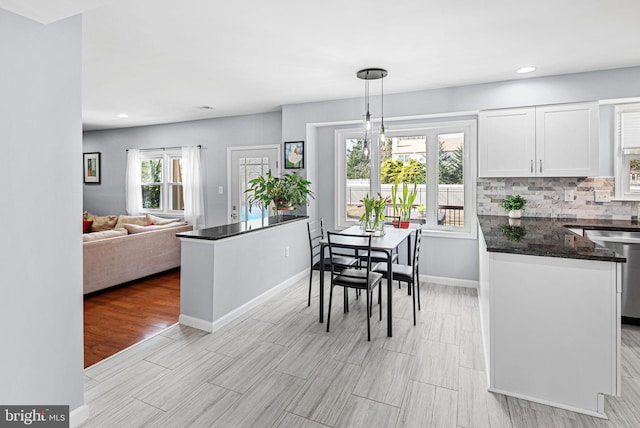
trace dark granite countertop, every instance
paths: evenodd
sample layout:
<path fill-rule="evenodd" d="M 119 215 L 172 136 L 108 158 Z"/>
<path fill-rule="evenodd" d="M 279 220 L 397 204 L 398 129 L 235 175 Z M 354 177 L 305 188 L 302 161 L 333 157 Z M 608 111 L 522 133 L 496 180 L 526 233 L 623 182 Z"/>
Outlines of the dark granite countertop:
<path fill-rule="evenodd" d="M 570 228 L 640 231 L 640 225 L 631 223 L 631 221 L 613 220 L 532 218 L 523 217 L 518 225 L 510 225 L 508 217 L 479 215 L 478 220 L 486 243 L 487 251 L 495 252 L 565 258 L 620 262 L 626 262 L 626 258 L 621 256 L 609 249 L 601 246 L 584 237 L 572 232 Z"/>
<path fill-rule="evenodd" d="M 297 215 L 281 215 L 265 218 L 263 223 L 260 219 L 211 227 L 176 234 L 180 238 L 187 238 L 207 240 L 217 240 L 268 228 L 295 221 L 303 220 L 308 218 L 307 216 Z"/>

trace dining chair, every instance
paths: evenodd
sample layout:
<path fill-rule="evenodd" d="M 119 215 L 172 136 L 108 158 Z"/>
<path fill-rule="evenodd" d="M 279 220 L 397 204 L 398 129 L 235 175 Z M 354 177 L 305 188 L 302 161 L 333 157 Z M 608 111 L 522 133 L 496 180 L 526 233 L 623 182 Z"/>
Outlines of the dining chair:
<path fill-rule="evenodd" d="M 370 341 L 370 319 L 372 311 L 372 298 L 374 289 L 378 286 L 378 293 L 380 320 L 382 320 L 381 290 L 380 283 L 383 276 L 382 274 L 371 271 L 372 264 L 371 259 L 371 235 L 364 235 L 344 234 L 328 232 L 327 235 L 330 257 L 331 284 L 327 320 L 327 332 L 330 332 L 330 322 L 333 292 L 334 287 L 340 286 L 345 289 L 350 288 L 366 291 L 367 325 L 367 329 L 368 341 Z M 345 269 L 341 269 L 341 265 L 334 262 L 340 257 L 336 251 L 345 250 L 343 249 L 352 250 L 366 258 L 366 264 L 359 268 L 349 267 Z"/>
<path fill-rule="evenodd" d="M 420 310 L 420 298 L 419 275 L 419 255 L 422 233 L 422 228 L 420 227 L 416 229 L 415 234 L 412 262 L 411 265 L 398 264 L 396 263 L 392 264 L 392 280 L 397 280 L 400 282 L 407 282 L 409 289 L 409 294 L 411 294 L 413 298 L 413 322 L 416 326 L 416 294 L 417 292 L 418 304 L 418 310 Z M 373 269 L 373 272 L 382 274 L 385 279 L 388 275 L 388 267 L 386 262 L 376 264 Z"/>
<path fill-rule="evenodd" d="M 318 220 L 312 220 L 307 223 L 310 253 L 310 270 L 309 279 L 308 302 L 308 306 L 310 306 L 311 300 L 312 283 L 313 271 L 319 271 L 323 259 L 320 254 L 321 250 L 321 246 L 320 242 L 324 237 L 323 219 L 321 218 Z M 357 265 L 359 261 L 356 257 L 341 254 L 335 256 L 336 267 L 341 267 L 343 268 Z M 324 269 L 328 272 L 330 263 L 329 259 L 324 258 Z"/>

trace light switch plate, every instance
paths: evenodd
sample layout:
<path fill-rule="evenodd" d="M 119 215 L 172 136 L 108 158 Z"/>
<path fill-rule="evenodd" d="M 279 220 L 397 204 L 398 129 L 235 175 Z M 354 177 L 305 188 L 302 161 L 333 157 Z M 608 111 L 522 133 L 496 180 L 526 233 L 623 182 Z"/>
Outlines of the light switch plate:
<path fill-rule="evenodd" d="M 594 201 L 597 202 L 610 202 L 611 200 L 611 195 L 610 191 L 606 190 L 595 190 L 594 197 Z"/>
<path fill-rule="evenodd" d="M 571 202 L 575 200 L 575 194 L 573 190 L 565 190 L 564 195 L 564 201 L 567 202 Z"/>

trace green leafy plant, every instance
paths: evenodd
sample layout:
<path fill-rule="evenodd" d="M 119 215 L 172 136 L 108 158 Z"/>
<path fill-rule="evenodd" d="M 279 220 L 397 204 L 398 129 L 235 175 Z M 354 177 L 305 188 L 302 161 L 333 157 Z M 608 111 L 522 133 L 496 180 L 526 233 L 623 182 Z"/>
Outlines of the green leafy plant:
<path fill-rule="evenodd" d="M 501 201 L 501 207 L 507 211 L 518 210 L 526 209 L 525 208 L 527 202 L 526 199 L 519 195 L 511 195 Z"/>
<path fill-rule="evenodd" d="M 424 216 L 426 212 L 426 205 L 424 204 L 420 204 L 417 209 L 420 215 Z"/>
<path fill-rule="evenodd" d="M 413 190 L 409 191 L 409 186 L 406 182 L 402 184 L 402 193 L 400 197 L 397 196 L 399 185 L 399 178 L 397 175 L 392 186 L 391 193 L 391 199 L 393 206 L 394 215 L 401 217 L 403 221 L 409 221 L 413 204 L 417 195 L 417 183 L 414 182 Z"/>
<path fill-rule="evenodd" d="M 360 218 L 360 222 L 364 222 L 365 229 L 374 229 L 383 223 L 385 217 L 384 213 L 385 205 L 389 202 L 389 198 L 378 194 L 378 198 L 371 197 L 367 194 L 362 200 L 365 210 L 365 211 Z"/>
<path fill-rule="evenodd" d="M 250 194 L 248 198 L 248 202 L 251 206 L 259 204 L 266 208 L 272 203 L 275 205 L 276 209 L 289 209 L 307 204 L 310 198 L 316 198 L 310 188 L 311 182 L 306 180 L 296 173 L 288 173 L 278 177 L 272 175 L 270 170 L 266 175 L 257 177 L 249 181 L 250 186 L 245 192 Z"/>

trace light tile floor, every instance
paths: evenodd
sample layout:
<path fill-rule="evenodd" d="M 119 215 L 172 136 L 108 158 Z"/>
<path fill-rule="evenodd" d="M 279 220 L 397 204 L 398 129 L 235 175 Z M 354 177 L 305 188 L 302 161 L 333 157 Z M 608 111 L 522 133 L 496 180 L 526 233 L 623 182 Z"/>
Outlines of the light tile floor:
<path fill-rule="evenodd" d="M 640 427 L 640 327 L 623 326 L 623 397 L 606 399 L 607 421 L 487 392 L 476 290 L 422 283 L 422 306 L 416 327 L 412 323 L 411 300 L 404 289 L 394 291 L 394 337 L 386 338 L 386 310 L 381 323 L 374 305 L 371 343 L 366 340 L 366 311 L 362 299 L 356 301 L 351 291 L 349 314 L 343 314 L 342 298 L 335 298 L 330 333 L 317 320 L 317 272 L 311 308 L 306 306 L 307 280 L 302 280 L 219 331 L 210 335 L 192 328 L 176 325 L 160 334 L 86 370 L 85 396 L 91 415 L 83 427 L 309 427 Z"/>

